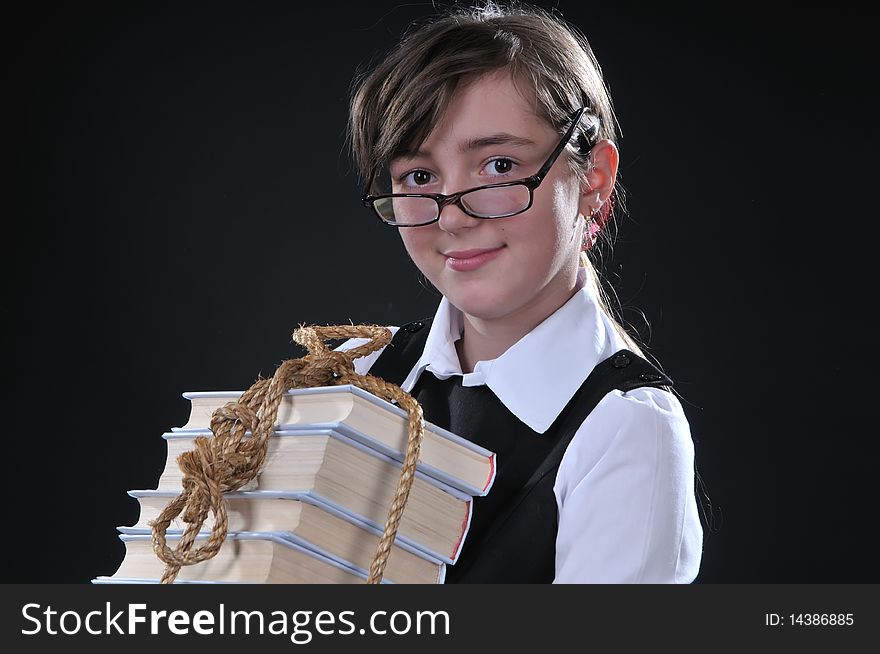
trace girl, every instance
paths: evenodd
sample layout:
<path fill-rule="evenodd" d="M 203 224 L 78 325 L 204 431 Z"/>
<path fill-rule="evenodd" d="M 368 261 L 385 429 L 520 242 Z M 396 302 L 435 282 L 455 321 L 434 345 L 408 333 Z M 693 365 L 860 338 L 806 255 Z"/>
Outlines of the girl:
<path fill-rule="evenodd" d="M 499 468 L 490 494 L 475 500 L 473 520 L 458 561 L 447 570 L 447 582 L 690 583 L 699 571 L 703 535 L 694 493 L 694 451 L 688 422 L 666 376 L 643 358 L 640 348 L 611 315 L 591 259 L 598 238 L 607 232 L 617 189 L 618 154 L 611 100 L 589 45 L 578 30 L 561 19 L 534 7 L 504 8 L 491 4 L 468 10 L 457 9 L 412 29 L 382 62 L 354 85 L 349 128 L 354 157 L 366 184 L 364 205 L 400 235 L 409 257 L 443 296 L 434 316 L 396 328 L 391 346 L 356 361 L 356 368 L 400 385 L 422 404 L 425 418 L 497 453 Z M 339 347 L 344 350 L 364 342 L 353 338 Z"/>

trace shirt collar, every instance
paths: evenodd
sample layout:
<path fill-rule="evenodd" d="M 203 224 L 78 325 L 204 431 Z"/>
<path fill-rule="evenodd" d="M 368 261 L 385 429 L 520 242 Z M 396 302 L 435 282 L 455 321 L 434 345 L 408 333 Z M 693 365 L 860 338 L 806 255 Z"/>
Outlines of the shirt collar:
<path fill-rule="evenodd" d="M 462 373 L 455 343 L 462 335 L 464 315 L 443 296 L 432 322 L 422 355 L 402 385 L 402 389 L 409 392 L 425 369 L 443 380 L 453 375 L 463 376 L 462 386 L 487 385 L 511 413 L 538 433 L 545 433 L 597 364 L 626 345 L 601 307 L 590 284 L 585 284 L 566 303 L 494 360 L 477 362 L 473 373 Z"/>

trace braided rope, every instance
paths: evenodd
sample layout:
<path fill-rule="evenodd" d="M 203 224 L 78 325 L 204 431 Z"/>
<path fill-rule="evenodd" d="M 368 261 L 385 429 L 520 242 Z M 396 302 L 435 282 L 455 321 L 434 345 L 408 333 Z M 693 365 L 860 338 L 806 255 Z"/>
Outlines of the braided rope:
<path fill-rule="evenodd" d="M 378 546 L 371 563 L 367 584 L 380 583 L 413 482 L 424 432 L 423 410 L 416 400 L 398 386 L 371 375 L 361 375 L 355 372 L 353 361 L 380 349 L 391 341 L 391 331 L 378 325 L 300 326 L 292 335 L 296 342 L 307 347 L 309 353 L 302 358 L 283 361 L 271 379 L 259 379 L 235 401 L 228 403 L 214 411 L 210 425 L 214 437 L 197 437 L 193 450 L 181 454 L 176 461 L 183 473 L 182 490 L 150 524 L 154 552 L 166 565 L 161 584 L 173 583 L 182 566 L 191 565 L 214 557 L 225 541 L 228 531 L 227 508 L 225 494 L 239 489 L 258 475 L 265 459 L 281 400 L 288 389 L 353 384 L 387 401 L 395 401 L 409 416 L 408 443 L 398 484 Z M 326 339 L 369 337 L 369 342 L 345 351 L 334 351 L 327 348 Z M 186 526 L 176 547 L 171 550 L 166 541 L 167 529 L 176 517 L 181 514 Z M 193 544 L 209 514 L 214 514 L 214 523 L 209 538 L 204 545 L 194 548 Z M 243 438 L 249 430 L 251 438 Z"/>

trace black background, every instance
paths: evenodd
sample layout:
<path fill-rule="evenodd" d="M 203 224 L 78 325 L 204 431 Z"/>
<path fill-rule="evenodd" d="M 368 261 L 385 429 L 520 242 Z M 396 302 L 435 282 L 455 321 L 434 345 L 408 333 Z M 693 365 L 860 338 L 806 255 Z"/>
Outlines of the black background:
<path fill-rule="evenodd" d="M 154 487 L 166 456 L 161 434 L 188 416 L 183 390 L 243 389 L 299 352 L 289 335 L 298 324 L 399 323 L 431 314 L 440 298 L 421 281 L 396 234 L 364 211 L 344 140 L 349 85 L 358 68 L 391 46 L 405 24 L 432 11 L 427 3 L 241 3 L 109 3 L 62 9 L 36 3 L 6 23 L 5 135 L 11 160 L 7 181 L 4 250 L 8 429 L 4 451 L 6 582 L 83 582 L 115 571 L 124 553 L 114 527 L 134 523 L 138 509 L 126 490 Z M 878 582 L 870 535 L 876 517 L 874 395 L 873 250 L 869 228 L 875 220 L 876 77 L 867 16 L 843 4 L 770 15 L 766 4 L 730 3 L 725 8 L 564 1 L 548 4 L 587 33 L 607 78 L 622 129 L 620 174 L 629 206 L 606 270 L 631 321 L 676 382 L 696 441 L 697 463 L 713 508 L 698 583 Z"/>

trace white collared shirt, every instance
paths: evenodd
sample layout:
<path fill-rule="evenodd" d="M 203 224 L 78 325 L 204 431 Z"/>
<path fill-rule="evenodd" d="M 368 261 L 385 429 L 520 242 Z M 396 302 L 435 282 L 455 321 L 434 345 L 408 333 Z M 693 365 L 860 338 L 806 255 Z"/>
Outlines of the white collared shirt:
<path fill-rule="evenodd" d="M 699 572 L 703 535 L 694 492 L 694 449 L 689 426 L 678 399 L 670 392 L 644 386 L 627 392 L 613 391 L 604 397 L 585 420 L 572 439 L 561 462 L 554 487 L 559 512 L 554 583 L 691 583 Z M 570 300 L 493 361 L 478 361 L 472 373 L 462 373 L 455 345 L 463 330 L 463 314 L 443 296 L 431 325 L 422 355 L 400 387 L 409 393 L 425 370 L 442 379 L 459 374 L 463 386 L 487 385 L 510 412 L 538 433 L 545 433 L 597 364 L 626 345 L 586 284 Z M 355 371 L 364 375 L 380 355 L 381 350 L 355 361 Z M 351 339 L 337 349 L 346 349 L 364 343 L 366 339 Z"/>

